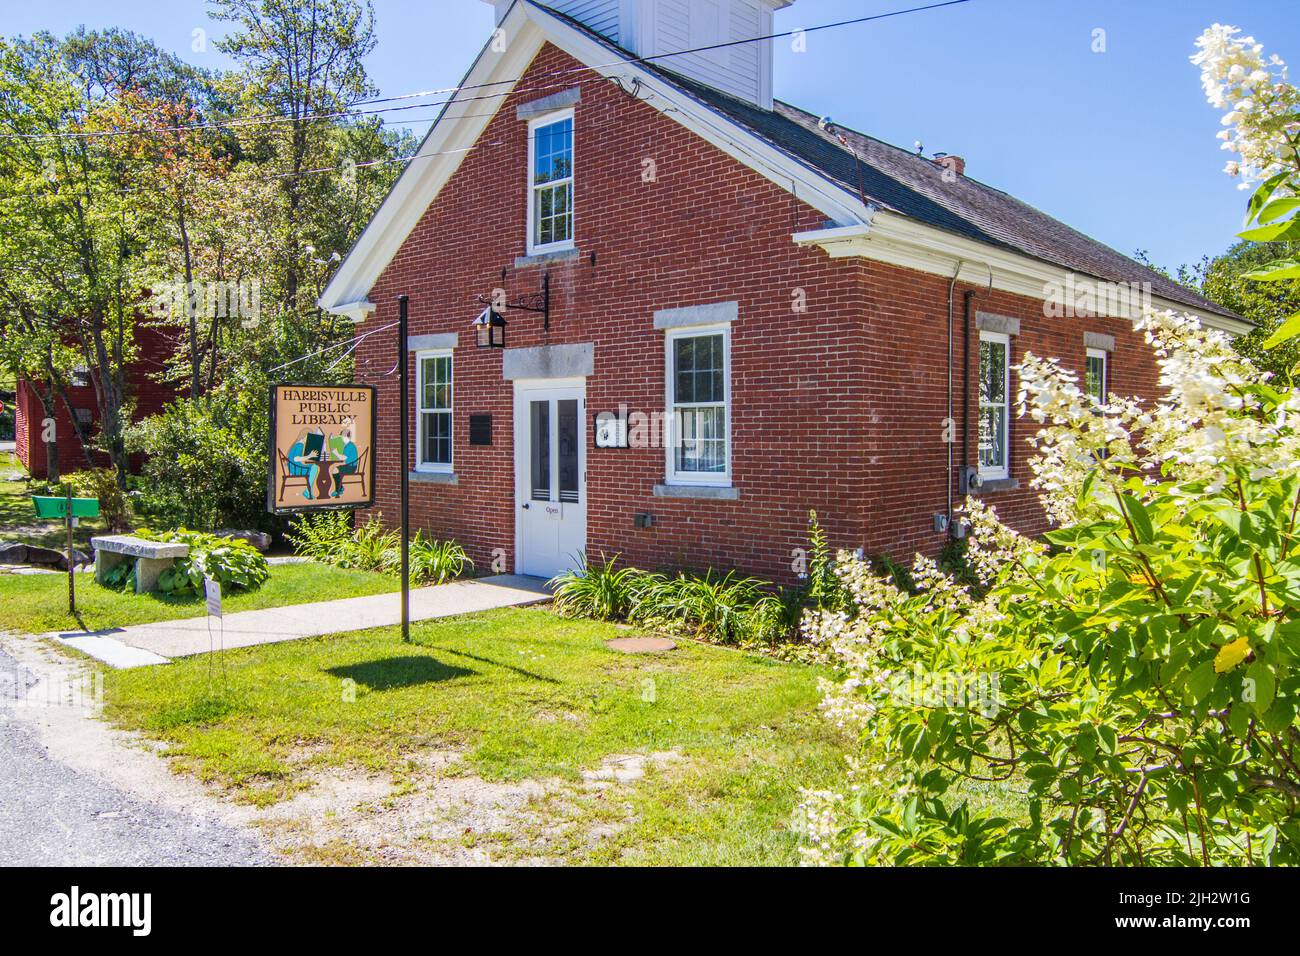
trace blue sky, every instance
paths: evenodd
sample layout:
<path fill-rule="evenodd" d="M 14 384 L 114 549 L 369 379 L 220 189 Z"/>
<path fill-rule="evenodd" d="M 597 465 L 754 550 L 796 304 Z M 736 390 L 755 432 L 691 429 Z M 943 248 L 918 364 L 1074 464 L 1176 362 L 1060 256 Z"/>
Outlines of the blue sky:
<path fill-rule="evenodd" d="M 966 156 L 968 174 L 1015 195 L 1127 254 L 1145 248 L 1157 263 L 1176 265 L 1224 250 L 1240 223 L 1245 196 L 1221 170 L 1228 155 L 1218 150 L 1218 114 L 1204 102 L 1197 71 L 1188 61 L 1195 37 L 1214 21 L 1240 26 L 1300 70 L 1300 21 L 1294 0 L 973 0 L 963 5 L 809 35 L 809 53 L 796 54 L 778 40 L 775 84 L 778 97 L 903 147 L 920 140 L 928 153 L 942 151 Z M 492 26 L 492 8 L 479 0 L 374 0 L 380 41 L 368 67 L 383 96 L 456 84 L 482 45 Z M 0 30 L 6 35 L 117 25 L 144 34 L 193 63 L 209 67 L 229 66 L 212 45 L 225 26 L 206 19 L 204 0 L 50 0 L 35 4 L 8 0 Z M 915 5 L 920 0 L 799 0 L 776 17 L 779 30 L 808 26 Z M 207 30 L 207 52 L 192 50 L 195 29 Z M 1105 30 L 1105 53 L 1091 51 L 1096 29 Z"/>

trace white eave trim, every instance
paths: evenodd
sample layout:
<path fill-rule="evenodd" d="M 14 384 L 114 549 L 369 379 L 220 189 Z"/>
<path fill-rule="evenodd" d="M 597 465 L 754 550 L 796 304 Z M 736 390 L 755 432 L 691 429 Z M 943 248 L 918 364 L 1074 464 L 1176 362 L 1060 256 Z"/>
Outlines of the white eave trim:
<path fill-rule="evenodd" d="M 375 310 L 377 306 L 365 299 L 336 306 L 329 311 L 344 316 L 354 323 L 359 324 L 365 321 Z"/>
<path fill-rule="evenodd" d="M 627 90 L 635 85 L 641 100 L 838 223 L 870 222 L 871 209 L 855 194 L 811 167 L 797 161 L 632 61 L 606 67 L 618 54 L 540 6 L 520 0 L 513 5 L 500 27 L 511 40 L 501 54 L 486 45 L 460 86 L 473 88 L 456 93 L 427 135 L 416 156 L 456 152 L 410 162 L 318 300 L 321 309 L 339 313 L 343 304 L 363 300 L 432 202 L 488 126 L 506 96 L 515 88 L 512 82 L 489 87 L 502 95 L 483 100 L 485 84 L 522 75 L 547 40 L 583 64 L 601 64 L 600 75 L 619 80 Z"/>
<path fill-rule="evenodd" d="M 463 162 L 514 87 L 514 82 L 488 86 L 495 77 L 518 77 L 532 61 L 545 39 L 539 30 L 529 29 L 525 2 L 515 2 L 503 26 L 511 40 L 502 52 L 494 51 L 489 40 L 415 153 L 366 227 L 318 299 L 320 308 L 337 314 L 348 304 L 363 300 L 422 217 L 427 208 Z"/>
<path fill-rule="evenodd" d="M 1062 286 L 1070 272 L 1064 268 L 1006 249 L 958 236 L 886 210 L 875 211 L 869 225 L 832 228 L 796 233 L 791 237 L 796 245 L 823 249 L 831 258 L 861 257 L 950 278 L 960 262 L 959 275 L 965 282 L 986 285 L 1007 292 L 1047 301 L 1050 285 Z M 1194 315 L 1206 326 L 1236 335 L 1249 333 L 1252 328 L 1248 323 L 1210 312 L 1200 311 L 1157 295 L 1152 295 L 1153 307 Z M 1074 276 L 1088 276 L 1077 270 Z"/>

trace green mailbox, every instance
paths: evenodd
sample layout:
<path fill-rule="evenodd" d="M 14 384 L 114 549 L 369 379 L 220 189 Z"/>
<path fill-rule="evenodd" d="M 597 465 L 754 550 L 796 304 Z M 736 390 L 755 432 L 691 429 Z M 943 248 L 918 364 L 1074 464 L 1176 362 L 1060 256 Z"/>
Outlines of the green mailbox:
<path fill-rule="evenodd" d="M 37 518 L 66 518 L 69 499 L 62 497 L 32 496 Z M 98 498 L 70 498 L 72 509 L 71 516 L 75 518 L 94 518 L 99 516 L 100 512 Z"/>

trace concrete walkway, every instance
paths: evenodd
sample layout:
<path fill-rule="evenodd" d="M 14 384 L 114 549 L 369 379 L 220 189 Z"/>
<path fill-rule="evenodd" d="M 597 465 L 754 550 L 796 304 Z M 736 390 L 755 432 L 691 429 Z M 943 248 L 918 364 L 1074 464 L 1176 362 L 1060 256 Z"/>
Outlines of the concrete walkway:
<path fill-rule="evenodd" d="M 211 621 L 211 637 L 206 616 L 95 632 L 64 632 L 44 635 L 119 669 L 168 663 L 170 659 L 208 652 L 212 643 L 227 649 L 254 646 L 400 624 L 400 593 L 393 593 L 226 614 L 223 621 Z M 453 616 L 496 608 L 533 604 L 550 599 L 543 579 L 516 575 L 501 575 L 416 589 L 411 592 L 410 614 L 412 622 Z"/>

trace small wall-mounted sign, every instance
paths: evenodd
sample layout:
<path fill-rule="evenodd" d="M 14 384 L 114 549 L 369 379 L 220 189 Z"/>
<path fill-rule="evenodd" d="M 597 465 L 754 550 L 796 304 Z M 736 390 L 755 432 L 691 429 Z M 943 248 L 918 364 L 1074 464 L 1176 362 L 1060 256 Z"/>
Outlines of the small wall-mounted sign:
<path fill-rule="evenodd" d="M 626 416 L 613 411 L 597 412 L 594 418 L 593 436 L 596 448 L 629 448 L 628 423 Z"/>
<path fill-rule="evenodd" d="M 492 446 L 492 414 L 470 414 L 469 419 L 469 445 Z"/>

